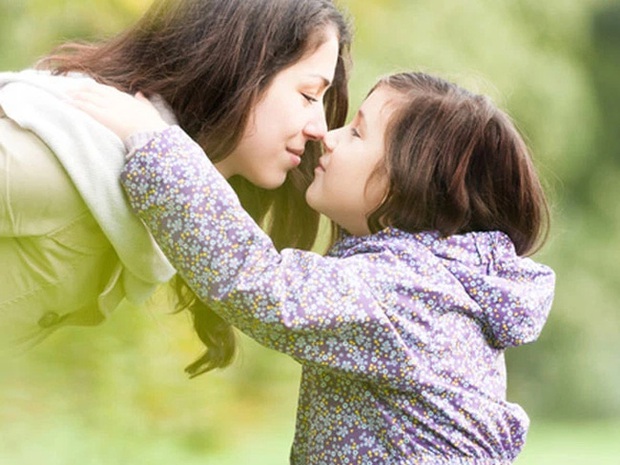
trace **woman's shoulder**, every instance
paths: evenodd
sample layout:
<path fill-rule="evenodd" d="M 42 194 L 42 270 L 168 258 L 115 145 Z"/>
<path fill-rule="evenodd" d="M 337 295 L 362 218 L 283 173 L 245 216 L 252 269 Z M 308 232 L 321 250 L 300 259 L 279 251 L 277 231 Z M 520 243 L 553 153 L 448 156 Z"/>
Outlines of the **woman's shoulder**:
<path fill-rule="evenodd" d="M 11 231 L 4 231 L 10 236 L 28 236 L 45 234 L 61 227 L 86 211 L 87 207 L 52 150 L 32 131 L 25 130 L 7 117 L 0 114 L 0 161 L 6 169 L 4 175 L 0 176 L 0 184 L 4 193 L 1 209 L 4 217 L 2 229 L 11 227 Z"/>

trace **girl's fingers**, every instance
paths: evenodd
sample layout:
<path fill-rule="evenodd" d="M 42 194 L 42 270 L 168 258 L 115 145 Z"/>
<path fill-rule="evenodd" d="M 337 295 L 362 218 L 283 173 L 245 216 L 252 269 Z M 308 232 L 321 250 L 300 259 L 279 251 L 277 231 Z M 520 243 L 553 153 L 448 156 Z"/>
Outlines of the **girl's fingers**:
<path fill-rule="evenodd" d="M 123 139 L 137 132 L 154 131 L 163 129 L 168 126 L 163 120 L 157 110 L 145 96 L 139 91 L 134 97 L 109 86 L 97 85 L 87 85 L 67 92 L 68 99 L 75 107 L 85 112 Z"/>

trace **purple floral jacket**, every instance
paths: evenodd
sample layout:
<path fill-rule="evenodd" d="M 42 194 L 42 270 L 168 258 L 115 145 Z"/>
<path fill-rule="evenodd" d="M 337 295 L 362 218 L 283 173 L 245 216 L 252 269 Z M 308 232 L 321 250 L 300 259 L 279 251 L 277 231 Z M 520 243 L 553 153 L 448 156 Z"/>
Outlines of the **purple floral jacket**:
<path fill-rule="evenodd" d="M 391 228 L 363 237 L 348 236 L 333 246 L 326 256 L 290 248 L 277 252 L 271 241 L 240 206 L 237 197 L 197 145 L 176 126 L 157 134 L 130 156 L 121 179 L 133 207 L 176 268 L 201 299 L 212 304 L 222 317 L 267 347 L 290 355 L 303 366 L 295 437 L 291 452 L 291 464 L 510 464 L 523 447 L 529 421 L 521 407 L 506 400 L 505 348 L 532 342 L 538 337 L 550 310 L 554 289 L 554 273 L 547 267 L 516 255 L 510 239 L 502 232 L 479 232 L 442 238 L 435 232 L 412 234 Z"/>

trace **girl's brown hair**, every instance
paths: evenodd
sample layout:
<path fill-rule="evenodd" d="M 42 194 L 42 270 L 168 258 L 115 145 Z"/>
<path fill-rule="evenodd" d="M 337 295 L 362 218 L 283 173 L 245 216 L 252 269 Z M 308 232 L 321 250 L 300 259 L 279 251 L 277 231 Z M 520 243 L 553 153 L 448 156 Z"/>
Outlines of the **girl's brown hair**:
<path fill-rule="evenodd" d="M 549 211 L 543 190 L 525 142 L 508 115 L 492 104 L 488 97 L 473 94 L 458 86 L 437 77 L 422 73 L 401 73 L 381 79 L 373 89 L 378 87 L 392 89 L 396 95 L 392 103 L 394 109 L 386 134 L 386 152 L 385 165 L 376 168 L 387 172 L 390 186 L 386 197 L 379 207 L 369 215 L 368 226 L 374 232 L 387 225 L 411 232 L 435 230 L 445 236 L 476 231 L 502 230 L 511 238 L 519 255 L 531 254 L 540 247 L 548 235 Z"/>
<path fill-rule="evenodd" d="M 324 43 L 326 27 L 334 27 L 339 37 L 339 54 L 334 80 L 324 99 L 328 128 L 343 125 L 348 108 L 347 77 L 351 36 L 348 24 L 343 15 L 330 0 L 158 0 L 134 26 L 114 38 L 99 44 L 65 44 L 39 64 L 55 73 L 82 72 L 101 82 L 131 93 L 139 90 L 148 95 L 159 94 L 171 107 L 183 129 L 201 145 L 211 160 L 218 161 L 226 157 L 239 142 L 252 108 L 278 73 Z M 258 223 L 262 224 L 278 248 L 289 246 L 311 248 L 318 232 L 319 217 L 305 202 L 304 193 L 312 178 L 312 172 L 319 155 L 320 145 L 309 142 L 301 166 L 291 172 L 282 186 L 272 191 L 259 188 L 240 178 L 230 180 L 243 205 Z M 228 365 L 234 353 L 234 336 L 231 328 L 194 295 L 178 276 L 175 285 L 180 308 L 190 307 L 196 331 L 208 350 L 186 370 L 192 375 Z"/>

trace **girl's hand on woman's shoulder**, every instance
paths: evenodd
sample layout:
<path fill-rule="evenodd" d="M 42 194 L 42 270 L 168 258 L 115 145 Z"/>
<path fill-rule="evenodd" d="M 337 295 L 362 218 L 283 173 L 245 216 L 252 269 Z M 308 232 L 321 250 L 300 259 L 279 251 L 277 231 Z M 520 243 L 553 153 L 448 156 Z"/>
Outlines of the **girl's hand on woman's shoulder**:
<path fill-rule="evenodd" d="M 164 130 L 169 126 L 163 119 L 158 111 L 144 95 L 139 92 L 134 96 L 120 91 L 113 87 L 100 84 L 94 84 L 81 87 L 68 93 L 70 101 L 73 105 L 85 112 L 112 131 L 122 140 L 127 139 L 130 135 L 141 132 Z"/>

